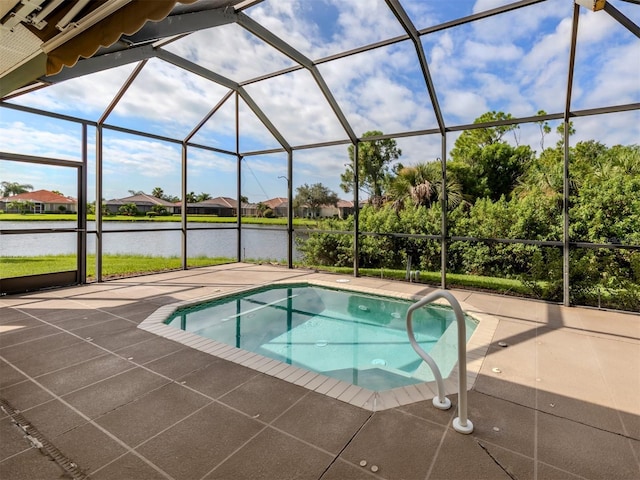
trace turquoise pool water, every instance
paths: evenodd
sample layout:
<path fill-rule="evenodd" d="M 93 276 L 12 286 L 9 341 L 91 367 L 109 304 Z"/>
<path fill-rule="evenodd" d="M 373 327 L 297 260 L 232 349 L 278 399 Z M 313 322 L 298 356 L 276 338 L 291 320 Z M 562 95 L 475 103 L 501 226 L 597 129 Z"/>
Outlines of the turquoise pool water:
<path fill-rule="evenodd" d="M 177 310 L 166 322 L 170 326 L 306 369 L 377 391 L 433 380 L 431 371 L 410 346 L 406 331 L 406 312 L 412 301 L 304 284 L 291 284 L 270 286 L 216 299 Z M 414 312 L 414 328 L 416 339 L 438 364 L 444 377 L 449 374 L 457 359 L 457 328 L 453 311 L 446 307 L 432 305 Z M 475 320 L 466 318 L 467 341 L 477 324 Z"/>

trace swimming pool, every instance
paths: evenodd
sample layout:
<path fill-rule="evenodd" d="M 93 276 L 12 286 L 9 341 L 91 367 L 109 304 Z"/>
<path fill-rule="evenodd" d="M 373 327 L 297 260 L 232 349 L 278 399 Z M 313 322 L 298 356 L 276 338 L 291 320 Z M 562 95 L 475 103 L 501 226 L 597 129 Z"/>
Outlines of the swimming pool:
<path fill-rule="evenodd" d="M 375 391 L 379 391 L 434 380 L 432 372 L 411 347 L 406 330 L 406 312 L 412 302 L 407 300 L 335 289 L 305 283 L 268 286 L 177 309 L 164 323 L 175 328 L 275 359 L 285 364 L 302 368 Z M 449 374 L 457 359 L 455 315 L 449 307 L 431 305 L 414 313 L 414 333 L 419 344 L 426 352 L 431 354 L 445 376 Z M 467 341 L 478 323 L 467 316 L 466 322 Z"/>
<path fill-rule="evenodd" d="M 409 346 L 405 314 L 408 307 L 426 295 L 424 286 L 390 282 L 377 282 L 372 280 L 343 278 L 328 274 L 316 274 L 302 283 L 275 282 L 282 295 L 267 293 L 264 288 L 248 284 L 235 290 L 222 287 L 205 297 L 185 300 L 162 306 L 139 324 L 139 328 L 189 347 L 350 404 L 373 411 L 377 411 L 435 398 L 437 388 L 430 369 L 413 350 L 399 351 Z M 439 365 L 448 394 L 458 390 L 457 326 L 450 308 L 435 306 L 429 309 L 434 314 L 435 321 L 418 318 L 427 306 L 414 311 L 414 327 L 420 336 L 421 345 Z M 472 317 L 466 318 L 467 341 L 467 387 L 472 388 L 497 325 L 497 319 L 474 309 Z M 211 324 L 203 305 L 226 305 L 221 316 Z M 361 345 L 356 353 L 345 354 L 344 349 L 357 339 Z M 315 295 L 299 293 L 298 287 L 312 287 Z M 321 327 L 323 317 L 331 317 L 332 328 Z M 384 327 L 387 337 L 383 340 L 373 334 Z M 351 363 L 335 365 L 337 359 L 349 359 Z M 201 334 L 214 331 L 216 340 Z M 295 345 L 287 343 L 288 336 L 298 341 Z M 244 300 L 254 294 L 260 295 L 257 300 Z M 333 297 L 337 290 L 348 297 Z M 356 317 L 348 324 L 344 316 Z M 471 309 L 460 302 L 465 312 Z M 299 356 L 288 357 L 290 351 Z"/>

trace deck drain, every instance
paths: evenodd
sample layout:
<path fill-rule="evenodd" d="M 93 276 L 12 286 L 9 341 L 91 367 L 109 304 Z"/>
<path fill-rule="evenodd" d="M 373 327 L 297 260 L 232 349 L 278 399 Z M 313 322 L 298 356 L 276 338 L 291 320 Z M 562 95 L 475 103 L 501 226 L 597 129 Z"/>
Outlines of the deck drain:
<path fill-rule="evenodd" d="M 73 462 L 61 452 L 42 435 L 20 412 L 13 408 L 9 402 L 3 398 L 0 398 L 0 408 L 4 413 L 10 417 L 12 422 L 25 433 L 25 437 L 30 442 L 33 447 L 38 449 L 54 461 L 74 480 L 89 480 L 90 477 L 85 473 Z"/>

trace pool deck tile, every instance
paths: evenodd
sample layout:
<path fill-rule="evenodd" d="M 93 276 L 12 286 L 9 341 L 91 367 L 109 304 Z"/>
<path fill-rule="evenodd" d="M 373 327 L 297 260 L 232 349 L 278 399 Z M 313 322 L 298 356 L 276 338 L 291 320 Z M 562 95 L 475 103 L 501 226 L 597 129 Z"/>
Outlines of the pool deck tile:
<path fill-rule="evenodd" d="M 318 376 L 318 374 L 310 371 L 303 374 L 300 378 L 296 379 L 293 383 L 300 386 L 305 386 L 309 384 L 312 380 Z"/>
<path fill-rule="evenodd" d="M 341 381 L 334 385 L 328 392 L 327 390 L 326 395 L 333 398 L 337 398 L 341 396 L 348 388 L 352 386 L 351 384 L 343 381 Z"/>
<path fill-rule="evenodd" d="M 312 281 L 381 293 L 399 293 L 408 298 L 434 291 L 426 285 L 371 278 L 356 278 L 274 266 L 237 263 L 25 294 L 0 297 L 0 324 L 13 329 L 0 335 L 0 397 L 8 409 L 0 410 L 0 478 L 19 480 L 62 477 L 62 469 L 32 445 L 12 420 L 18 416 L 83 471 L 98 480 L 304 478 L 322 480 L 393 479 L 587 480 L 640 478 L 640 378 L 634 365 L 640 365 L 640 315 L 556 305 L 510 297 L 458 290 L 451 291 L 480 323 L 467 345 L 468 417 L 475 429 L 469 436 L 454 432 L 451 421 L 458 416 L 457 369 L 444 382 L 453 407 L 443 412 L 432 405 L 435 381 L 377 393 L 212 341 L 198 340 L 188 347 L 178 341 L 196 337 L 160 323 L 174 308 L 210 296 L 280 281 Z M 235 361 L 221 359 L 220 352 Z"/>

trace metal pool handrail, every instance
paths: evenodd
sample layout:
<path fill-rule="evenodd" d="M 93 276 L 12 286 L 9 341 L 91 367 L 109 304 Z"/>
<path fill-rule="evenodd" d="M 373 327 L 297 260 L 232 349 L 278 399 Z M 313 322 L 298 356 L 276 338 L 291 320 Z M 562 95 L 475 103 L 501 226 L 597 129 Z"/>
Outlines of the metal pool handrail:
<path fill-rule="evenodd" d="M 457 300 L 450 292 L 443 290 L 437 290 L 411 305 L 407 312 L 407 331 L 410 342 L 414 350 L 430 367 L 436 380 L 438 392 L 437 396 L 433 398 L 433 405 L 437 408 L 445 410 L 451 408 L 451 401 L 446 397 L 443 380 L 439 368 L 435 362 L 422 348 L 416 341 L 413 329 L 412 320 L 413 311 L 440 298 L 446 299 L 453 309 L 456 317 L 458 334 L 458 416 L 453 421 L 452 426 L 458 433 L 469 434 L 473 432 L 473 424 L 467 417 L 466 354 L 466 326 L 463 312 Z"/>

